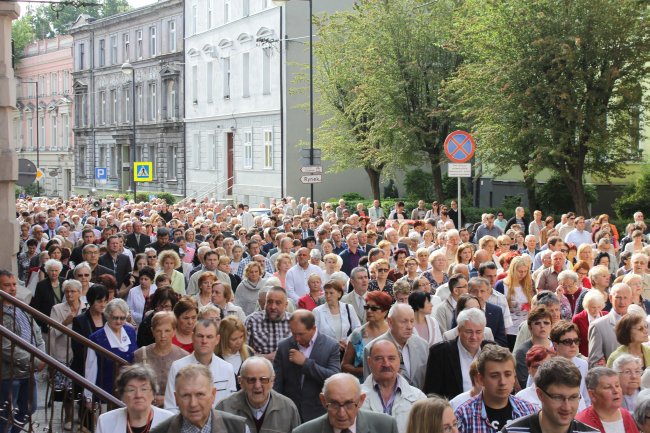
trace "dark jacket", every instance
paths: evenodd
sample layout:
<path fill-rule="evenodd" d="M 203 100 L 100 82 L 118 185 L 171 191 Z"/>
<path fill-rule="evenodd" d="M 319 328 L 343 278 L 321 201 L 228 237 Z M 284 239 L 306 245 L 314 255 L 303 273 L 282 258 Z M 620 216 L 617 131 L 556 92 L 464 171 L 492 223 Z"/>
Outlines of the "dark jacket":
<path fill-rule="evenodd" d="M 296 427 L 300 425 L 300 418 L 298 410 L 293 402 L 288 398 L 272 390 L 271 391 L 270 400 L 265 412 L 260 430 L 258 432 L 255 424 L 255 420 L 246 399 L 246 395 L 243 390 L 231 395 L 217 404 L 216 409 L 232 414 L 237 415 L 245 419 L 250 429 L 251 433 L 256 433 L 290 432 Z"/>
<path fill-rule="evenodd" d="M 423 392 L 427 394 L 433 393 L 451 399 L 463 392 L 463 384 L 458 345 L 458 338 L 436 344 L 430 348 Z"/>
<path fill-rule="evenodd" d="M 139 242 L 137 242 L 135 233 L 132 233 L 126 236 L 125 245 L 129 248 L 133 250 L 137 254 L 144 252 L 146 246 L 151 243 L 151 239 L 148 235 L 144 234 L 140 234 L 140 238 Z"/>
<path fill-rule="evenodd" d="M 117 281 L 117 288 L 119 289 L 132 269 L 130 259 L 126 255 L 122 254 L 118 254 L 114 264 L 112 257 L 109 253 L 105 253 L 104 255 L 100 256 L 98 263 L 108 269 L 113 271 L 115 275 L 114 275 Z"/>
<path fill-rule="evenodd" d="M 245 433 L 246 429 L 246 422 L 244 418 L 224 412 L 216 410 L 212 410 L 212 420 L 211 433 Z M 176 433 L 181 432 L 182 422 L 183 420 L 181 415 L 179 414 L 164 421 L 156 427 L 151 429 L 151 433 Z"/>
<path fill-rule="evenodd" d="M 60 277 L 59 280 L 59 285 L 61 296 L 57 298 L 52 287 L 50 279 L 46 277 L 46 278 L 37 283 L 34 295 L 30 303 L 31 306 L 49 317 L 53 306 L 59 303 L 61 303 L 64 297 L 62 285 L 64 280 Z M 39 325 L 43 333 L 48 333 L 49 327 L 45 322 L 35 319 Z"/>

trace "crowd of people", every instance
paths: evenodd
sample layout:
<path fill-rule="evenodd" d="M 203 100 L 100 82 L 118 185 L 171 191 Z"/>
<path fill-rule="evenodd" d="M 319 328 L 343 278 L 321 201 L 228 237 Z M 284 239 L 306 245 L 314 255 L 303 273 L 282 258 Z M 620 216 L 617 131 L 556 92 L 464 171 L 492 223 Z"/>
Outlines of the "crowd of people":
<path fill-rule="evenodd" d="M 537 210 L 530 217 L 520 206 L 508 220 L 503 212 L 483 215 L 480 222 L 466 221 L 453 200 L 449 206 L 421 201 L 409 214 L 401 201 L 385 211 L 376 199 L 370 208 L 345 203 L 313 205 L 306 199 L 281 199 L 251 212 L 247 205 L 188 200 L 170 206 L 162 200 L 136 204 L 116 196 L 96 202 L 92 198 L 78 197 L 67 200 L 16 200 L 17 218 L 21 226 L 17 274 L 0 270 L 0 289 L 14 297 L 22 285 L 32 307 L 126 361 L 118 373 L 112 360 L 19 309 L 5 299 L 3 321 L 6 327 L 125 403 L 125 408 L 105 413 L 96 420 L 84 415 L 85 427 L 102 432 L 357 432 L 435 433 L 552 432 L 650 433 L 650 351 L 648 328 L 650 309 L 649 230 L 640 211 L 621 234 L 605 214 L 589 218 L 569 212 L 557 220 Z M 28 395 L 34 395 L 30 354 L 15 346 L 10 357 L 3 350 L 2 401 L 9 401 L 15 430 L 29 415 Z M 53 378 L 59 390 L 72 387 L 84 403 L 78 408 L 62 395 L 65 431 L 73 428 L 74 410 L 87 413 L 102 400 L 58 373 Z"/>

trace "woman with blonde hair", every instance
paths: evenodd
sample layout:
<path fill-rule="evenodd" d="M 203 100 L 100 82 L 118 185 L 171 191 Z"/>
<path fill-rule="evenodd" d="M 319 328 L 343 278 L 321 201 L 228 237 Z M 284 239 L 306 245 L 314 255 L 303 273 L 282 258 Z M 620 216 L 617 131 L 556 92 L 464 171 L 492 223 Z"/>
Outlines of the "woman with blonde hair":
<path fill-rule="evenodd" d="M 435 250 L 428 258 L 432 268 L 422 274 L 430 283 L 433 289 L 436 289 L 440 286 L 448 282 L 449 278 L 448 274 L 446 273 L 448 261 L 443 250 Z"/>
<path fill-rule="evenodd" d="M 323 259 L 325 267 L 323 274 L 323 283 L 327 283 L 331 278 L 333 274 L 341 270 L 342 264 L 343 266 L 343 261 L 341 257 L 336 254 L 331 253 L 324 255 Z"/>
<path fill-rule="evenodd" d="M 532 278 L 530 272 L 530 265 L 528 261 L 525 257 L 519 256 L 513 258 L 510 264 L 509 270 L 507 275 L 503 281 L 504 292 L 506 296 L 513 324 L 506 329 L 510 351 L 514 348 L 515 341 L 521 324 L 525 322 L 529 311 L 534 293 L 534 287 Z"/>
<path fill-rule="evenodd" d="M 181 260 L 179 256 L 175 251 L 169 250 L 164 250 L 158 256 L 158 265 L 160 270 L 156 274 L 156 276 L 163 274 L 167 275 L 171 280 L 171 285 L 174 291 L 182 296 L 186 294 L 185 287 L 185 278 L 182 272 L 175 270 L 181 266 Z"/>
<path fill-rule="evenodd" d="M 286 253 L 281 253 L 276 257 L 275 262 L 275 266 L 277 270 L 273 275 L 279 279 L 283 288 L 285 287 L 285 282 L 287 273 L 293 264 L 293 261 L 290 255 Z"/>
<path fill-rule="evenodd" d="M 243 361 L 254 354 L 253 350 L 246 344 L 247 338 L 246 328 L 243 322 L 236 316 L 227 316 L 220 321 L 219 328 L 220 341 L 215 350 L 215 354 L 220 357 L 225 361 L 231 364 L 237 377 Z"/>
<path fill-rule="evenodd" d="M 580 245 L 577 250 L 577 255 L 576 257 L 578 261 L 585 261 L 589 263 L 593 263 L 594 261 L 593 250 L 591 244 L 585 244 L 587 243 Z"/>
<path fill-rule="evenodd" d="M 458 431 L 458 423 L 453 410 L 450 404 L 446 399 L 439 397 L 429 397 L 429 398 L 417 401 L 412 406 L 407 421 L 405 433 L 445 433 Z"/>

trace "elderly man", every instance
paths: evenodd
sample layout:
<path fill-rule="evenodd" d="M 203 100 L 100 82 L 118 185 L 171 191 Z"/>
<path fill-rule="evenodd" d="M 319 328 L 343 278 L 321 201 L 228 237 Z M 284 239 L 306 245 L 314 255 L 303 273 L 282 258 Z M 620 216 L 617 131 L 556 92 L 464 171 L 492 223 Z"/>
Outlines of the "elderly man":
<path fill-rule="evenodd" d="M 612 309 L 610 313 L 591 322 L 588 329 L 589 353 L 588 360 L 590 368 L 604 365 L 609 357 L 619 346 L 614 330 L 617 323 L 627 312 L 628 307 L 632 301 L 632 295 L 630 287 L 626 284 L 622 283 L 616 283 L 610 291 L 610 301 L 612 305 Z"/>
<path fill-rule="evenodd" d="M 424 383 L 424 379 L 427 365 L 428 343 L 418 336 L 413 333 L 415 322 L 414 311 L 410 305 L 396 303 L 390 309 L 388 315 L 388 322 L 389 330 L 364 346 L 363 361 L 363 375 L 364 381 L 370 374 L 370 370 L 368 362 L 368 357 L 374 343 L 383 340 L 388 340 L 395 343 L 400 353 L 400 373 L 409 384 L 421 389 Z"/>
<path fill-rule="evenodd" d="M 564 268 L 566 260 L 564 253 L 560 251 L 554 251 L 551 256 L 552 263 L 551 267 L 542 271 L 537 284 L 537 291 L 547 290 L 552 292 L 556 291 L 558 284 L 558 275 Z"/>
<path fill-rule="evenodd" d="M 199 364 L 189 364 L 174 373 L 174 392 L 175 402 L 179 409 L 179 414 L 166 420 L 151 430 L 151 433 L 220 433 L 224 432 L 233 433 L 251 433 L 245 419 L 239 416 L 213 409 L 217 391 L 213 382 L 213 377 L 209 368 Z"/>
<path fill-rule="evenodd" d="M 325 415 L 306 423 L 295 429 L 292 433 L 317 433 L 330 432 L 349 433 L 353 432 L 360 433 L 398 433 L 396 420 L 388 415 L 361 410 L 365 400 L 366 396 L 361 390 L 358 380 L 349 373 L 340 373 L 332 376 L 325 381 L 322 392 L 319 397 L 322 404 L 328 411 Z"/>
<path fill-rule="evenodd" d="M 489 302 L 491 296 L 493 291 L 488 280 L 484 278 L 479 277 L 468 280 L 468 293 L 478 298 L 480 304 L 480 308 L 484 311 L 486 318 L 486 326 L 491 329 L 495 342 L 504 347 L 507 347 L 506 326 L 502 308 L 498 305 L 493 304 Z M 510 321 L 510 316 L 507 317 Z"/>
<path fill-rule="evenodd" d="M 297 305 L 299 298 L 309 293 L 309 288 L 307 284 L 307 280 L 311 274 L 316 274 L 323 279 L 323 272 L 321 268 L 310 263 L 309 249 L 305 247 L 298 249 L 296 257 L 297 263 L 288 270 L 285 280 L 285 286 L 287 290 L 288 297 Z"/>
<path fill-rule="evenodd" d="M 353 308 L 361 323 L 365 323 L 366 318 L 365 305 L 365 296 L 368 290 L 369 282 L 369 277 L 368 270 L 364 267 L 355 267 L 350 274 L 350 283 L 352 286 L 353 290 L 342 297 L 340 301 L 352 305 Z"/>
<path fill-rule="evenodd" d="M 568 360 L 561 357 L 555 357 L 543 363 L 539 368 L 535 377 L 536 392 L 541 404 L 541 411 L 518 419 L 509 424 L 500 431 L 504 433 L 515 432 L 528 432 L 561 433 L 571 432 L 598 433 L 596 429 L 575 419 L 581 399 L 580 392 L 581 375 L 577 367 Z"/>
<path fill-rule="evenodd" d="M 508 349 L 494 345 L 488 345 L 480 353 L 477 360 L 477 367 L 478 371 L 477 380 L 483 389 L 481 393 L 456 409 L 455 414 L 459 424 L 458 429 L 460 433 L 495 433 L 501 430 L 511 421 L 537 412 L 536 408 L 530 403 L 511 394 L 514 387 L 516 378 L 514 357 Z"/>
<path fill-rule="evenodd" d="M 623 396 L 622 391 L 617 373 L 613 370 L 606 367 L 594 367 L 588 373 L 586 379 L 586 384 L 591 400 L 592 405 L 576 415 L 576 420 L 594 427 L 602 433 L 616 432 L 639 433 L 634 420 L 628 411 L 621 407 Z"/>
<path fill-rule="evenodd" d="M 495 220 L 494 214 L 485 214 L 485 218 L 483 222 L 477 229 L 474 235 L 473 242 L 478 244 L 481 238 L 487 235 L 492 236 L 496 238 L 504 233 L 502 230 L 494 224 Z"/>
<path fill-rule="evenodd" d="M 289 319 L 289 324 L 292 336 L 280 341 L 273 363 L 276 378 L 273 388 L 278 392 L 290 398 L 298 408 L 301 418 L 303 422 L 311 420 L 320 416 L 325 412 L 319 403 L 318 396 L 326 378 L 340 371 L 340 356 L 339 345 L 337 341 L 323 334 L 318 333 L 314 315 L 311 311 L 303 310 L 296 310 Z"/>
<path fill-rule="evenodd" d="M 275 376 L 272 363 L 266 358 L 256 356 L 245 359 L 239 373 L 239 381 L 241 390 L 218 403 L 216 409 L 240 416 L 245 419 L 251 432 L 270 432 L 291 431 L 300 424 L 300 418 L 297 407 L 290 399 L 272 390 Z"/>
<path fill-rule="evenodd" d="M 343 262 L 341 269 L 344 272 L 348 275 L 350 275 L 352 270 L 358 266 L 361 258 L 367 254 L 365 251 L 359 248 L 359 243 L 358 238 L 356 233 L 349 233 L 346 238 L 346 243 L 347 247 L 344 251 L 339 254 Z"/>
<path fill-rule="evenodd" d="M 248 344 L 256 354 L 264 357 L 270 360 L 274 359 L 279 342 L 290 335 L 289 320 L 290 317 L 286 310 L 288 302 L 286 292 L 282 287 L 273 286 L 266 294 L 263 309 L 262 311 L 257 311 L 246 318 L 245 325 L 247 330 L 248 340 Z"/>
<path fill-rule="evenodd" d="M 175 382 L 177 373 L 184 367 L 188 365 L 197 364 L 206 366 L 211 372 L 216 393 L 215 404 L 237 391 L 232 365 L 218 357 L 214 353 L 216 347 L 219 343 L 220 337 L 216 323 L 211 320 L 199 320 L 195 325 L 192 338 L 194 351 L 189 355 L 173 362 L 170 368 L 166 388 L 164 402 L 164 409 L 177 413 L 179 408 L 176 404 L 173 394 L 176 386 Z"/>
<path fill-rule="evenodd" d="M 469 371 L 471 363 L 478 358 L 481 343 L 483 340 L 486 321 L 483 311 L 477 308 L 471 308 L 461 312 L 457 319 L 459 335 L 456 339 L 439 343 L 429 349 L 428 361 L 426 369 L 426 375 L 423 390 L 427 394 L 434 393 L 450 399 L 465 391 L 469 391 L 472 387 Z"/>
<path fill-rule="evenodd" d="M 394 342 L 387 340 L 380 340 L 373 344 L 367 360 L 371 374 L 362 385 L 362 392 L 366 394 L 366 398 L 362 408 L 377 413 L 382 413 L 393 416 L 397 421 L 399 433 L 405 433 L 408 415 L 414 402 L 426 398 L 425 394 L 417 388 L 411 385 L 399 374 L 400 368 L 400 354 Z"/>

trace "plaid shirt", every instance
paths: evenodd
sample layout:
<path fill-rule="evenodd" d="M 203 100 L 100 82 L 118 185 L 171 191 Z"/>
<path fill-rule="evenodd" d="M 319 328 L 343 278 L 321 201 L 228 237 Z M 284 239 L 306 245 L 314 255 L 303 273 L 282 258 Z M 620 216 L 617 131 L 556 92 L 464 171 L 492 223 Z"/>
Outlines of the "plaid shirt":
<path fill-rule="evenodd" d="M 242 259 L 238 267 L 237 273 L 236 273 L 239 277 L 243 279 L 244 277 L 244 272 L 246 265 L 252 261 L 252 257 L 249 256 L 249 257 Z M 275 270 L 269 259 L 265 257 L 264 264 L 265 262 L 265 272 L 270 275 L 272 275 L 275 271 Z"/>
<path fill-rule="evenodd" d="M 482 393 L 462 404 L 455 412 L 459 424 L 458 428 L 460 433 L 497 433 L 497 431 L 489 422 L 483 402 Z M 528 402 L 511 395 L 509 398 L 512 409 L 512 419 L 513 421 L 524 416 L 537 413 L 537 409 L 533 405 Z"/>
<path fill-rule="evenodd" d="M 248 335 L 248 345 L 258 354 L 267 354 L 276 351 L 279 341 L 291 335 L 289 324 L 289 314 L 285 312 L 284 317 L 277 321 L 272 321 L 268 319 L 265 311 L 257 311 L 250 315 L 246 320 L 245 324 Z"/>
<path fill-rule="evenodd" d="M 211 411 L 208 419 L 201 429 L 200 429 L 183 417 L 183 421 L 181 427 L 180 433 L 211 433 L 212 429 L 212 411 Z"/>

